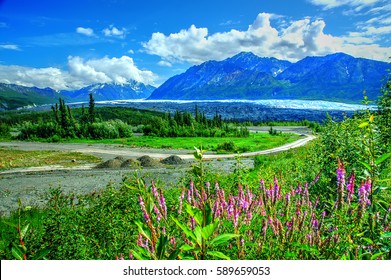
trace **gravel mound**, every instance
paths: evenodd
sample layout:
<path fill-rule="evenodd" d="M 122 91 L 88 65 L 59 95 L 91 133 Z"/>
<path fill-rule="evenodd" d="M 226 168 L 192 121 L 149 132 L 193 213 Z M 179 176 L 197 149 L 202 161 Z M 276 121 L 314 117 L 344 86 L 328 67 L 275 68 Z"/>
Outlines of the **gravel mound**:
<path fill-rule="evenodd" d="M 121 166 L 123 163 L 123 161 L 119 159 L 115 158 L 114 158 L 101 163 L 96 166 L 96 168 L 121 168 Z"/>
<path fill-rule="evenodd" d="M 183 162 L 183 161 L 180 157 L 176 155 L 171 155 L 173 156 L 170 156 L 162 160 L 161 163 L 171 165 L 175 165 L 182 164 Z"/>
<path fill-rule="evenodd" d="M 124 160 L 121 165 L 121 168 L 123 168 L 136 167 L 140 165 L 140 162 L 136 160 L 130 159 L 126 159 L 128 160 Z"/>
<path fill-rule="evenodd" d="M 145 156 L 140 157 L 137 159 L 142 167 L 155 167 L 159 166 L 159 162 L 158 161 L 154 159 L 149 156 L 145 155 Z"/>

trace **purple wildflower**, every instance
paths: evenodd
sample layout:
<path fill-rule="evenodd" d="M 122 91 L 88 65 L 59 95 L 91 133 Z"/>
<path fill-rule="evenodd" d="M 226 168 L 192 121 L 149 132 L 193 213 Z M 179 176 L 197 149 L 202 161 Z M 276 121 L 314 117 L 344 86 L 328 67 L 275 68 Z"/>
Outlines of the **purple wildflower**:
<path fill-rule="evenodd" d="M 179 206 L 179 210 L 178 212 L 180 215 L 182 211 L 183 201 L 185 194 L 185 188 L 183 188 L 182 191 L 180 198 Z"/>
<path fill-rule="evenodd" d="M 164 196 L 162 191 L 160 188 L 159 199 L 159 205 L 161 209 L 163 215 L 166 220 L 167 218 L 167 208 Z"/>
<path fill-rule="evenodd" d="M 238 222 L 240 211 L 238 207 L 234 206 L 233 217 L 234 227 L 236 228 L 238 226 Z"/>
<path fill-rule="evenodd" d="M 190 226 L 191 230 L 194 230 L 196 226 L 196 222 L 194 218 L 192 217 L 190 217 Z"/>
<path fill-rule="evenodd" d="M 151 220 L 150 219 L 149 214 L 147 213 L 143 199 L 140 195 L 139 198 L 139 204 L 142 210 L 144 219 L 147 223 Z"/>
<path fill-rule="evenodd" d="M 338 159 L 338 166 L 336 171 L 337 175 L 337 183 L 338 191 L 337 208 L 343 207 L 342 206 L 344 197 L 345 179 L 345 168 L 343 163 Z"/>
<path fill-rule="evenodd" d="M 234 199 L 231 194 L 229 197 L 227 209 L 228 218 L 230 218 L 234 213 Z"/>
<path fill-rule="evenodd" d="M 162 217 L 160 212 L 156 205 L 154 205 L 154 211 L 156 215 L 158 223 L 159 221 L 160 223 L 161 217 Z"/>
<path fill-rule="evenodd" d="M 348 181 L 347 187 L 348 199 L 347 197 L 348 203 L 349 205 L 352 199 L 352 197 L 354 193 L 355 176 L 355 174 L 353 170 L 351 174 L 351 175 Z"/>

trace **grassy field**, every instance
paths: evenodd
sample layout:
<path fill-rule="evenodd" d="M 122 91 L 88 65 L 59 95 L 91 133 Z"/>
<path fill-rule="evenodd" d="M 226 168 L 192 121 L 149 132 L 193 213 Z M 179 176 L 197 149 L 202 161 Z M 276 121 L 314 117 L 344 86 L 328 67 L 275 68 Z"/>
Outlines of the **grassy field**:
<path fill-rule="evenodd" d="M 277 147 L 300 139 L 300 136 L 295 134 L 289 134 L 271 135 L 267 133 L 251 133 L 249 137 L 245 138 L 237 137 L 223 137 L 219 138 L 205 137 L 177 137 L 173 138 L 169 137 L 165 138 L 148 136 L 136 136 L 129 138 L 98 140 L 71 140 L 72 142 L 87 143 L 119 144 L 131 147 L 143 147 L 163 149 L 188 149 L 192 150 L 196 147 L 202 147 L 208 151 L 215 151 L 223 153 L 230 152 L 249 152 L 263 150 Z M 235 150 L 226 151 L 218 148 L 218 145 L 231 142 L 232 141 L 235 147 Z"/>
<path fill-rule="evenodd" d="M 9 149 L 0 148 L 0 170 L 5 170 L 13 168 L 52 165 L 60 165 L 66 167 L 76 166 L 81 164 L 96 163 L 101 160 L 97 157 L 76 152 L 43 151 L 24 151 Z"/>

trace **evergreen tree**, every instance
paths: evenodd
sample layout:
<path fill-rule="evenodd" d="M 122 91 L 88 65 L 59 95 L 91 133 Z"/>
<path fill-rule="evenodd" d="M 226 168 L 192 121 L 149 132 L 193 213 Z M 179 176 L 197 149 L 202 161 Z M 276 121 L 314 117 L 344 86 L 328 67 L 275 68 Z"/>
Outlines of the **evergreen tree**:
<path fill-rule="evenodd" d="M 91 124 L 95 122 L 95 103 L 92 93 L 90 93 L 89 96 L 89 100 L 88 117 L 89 123 L 91 123 Z"/>
<path fill-rule="evenodd" d="M 59 105 L 60 119 L 60 125 L 62 129 L 67 130 L 69 126 L 69 119 L 67 109 L 64 100 L 60 98 L 59 100 L 60 106 Z"/>

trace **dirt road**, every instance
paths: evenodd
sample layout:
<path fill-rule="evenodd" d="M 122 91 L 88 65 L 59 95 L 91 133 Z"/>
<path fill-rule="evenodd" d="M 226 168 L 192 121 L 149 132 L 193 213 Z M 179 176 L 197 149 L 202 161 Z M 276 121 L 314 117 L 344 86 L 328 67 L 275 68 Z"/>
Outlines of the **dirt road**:
<path fill-rule="evenodd" d="M 135 170 L 127 169 L 96 169 L 91 165 L 87 165 L 76 168 L 65 168 L 58 166 L 37 167 L 16 169 L 0 172 L 0 215 L 6 215 L 17 208 L 17 202 L 20 197 L 24 205 L 41 206 L 45 203 L 47 191 L 52 187 L 60 187 L 64 192 L 87 193 L 105 188 L 108 184 L 119 185 L 125 176 L 133 176 Z M 0 142 L 0 147 L 24 150 L 44 150 L 73 151 L 91 154 L 100 157 L 104 161 L 120 156 L 127 158 L 138 158 L 145 155 L 159 159 L 166 158 L 171 155 L 176 155 L 184 159 L 184 163 L 174 167 L 142 168 L 140 175 L 148 181 L 153 179 L 169 187 L 176 184 L 179 178 L 183 178 L 193 162 L 193 150 L 167 150 L 143 148 L 129 148 L 118 145 L 91 144 L 51 143 L 21 142 Z M 249 157 L 261 154 L 275 153 L 304 145 L 316 137 L 296 128 L 288 132 L 295 132 L 306 136 L 292 143 L 268 150 L 241 154 L 243 164 L 250 169 L 253 165 L 253 160 Z M 220 155 L 213 153 L 203 155 L 209 165 L 222 172 L 229 172 L 233 168 L 237 154 Z"/>

